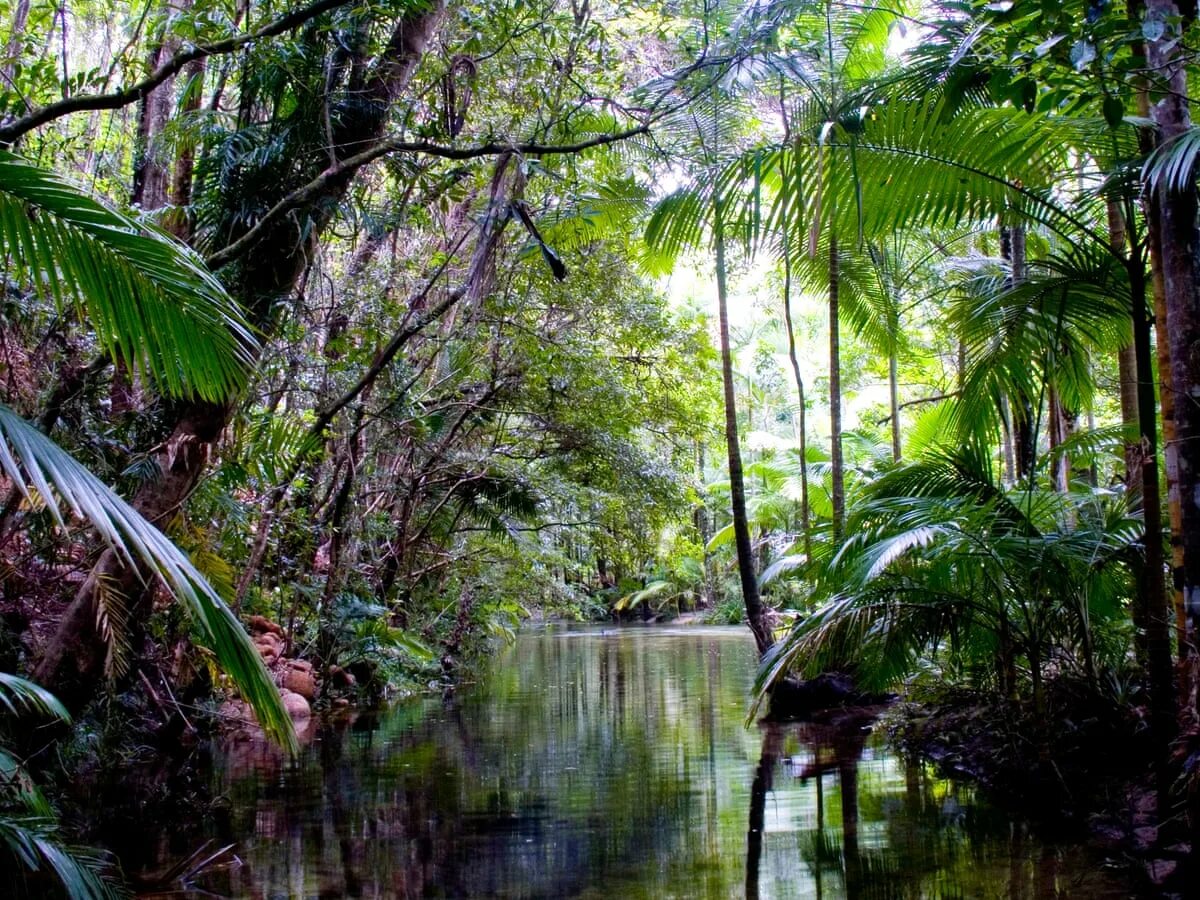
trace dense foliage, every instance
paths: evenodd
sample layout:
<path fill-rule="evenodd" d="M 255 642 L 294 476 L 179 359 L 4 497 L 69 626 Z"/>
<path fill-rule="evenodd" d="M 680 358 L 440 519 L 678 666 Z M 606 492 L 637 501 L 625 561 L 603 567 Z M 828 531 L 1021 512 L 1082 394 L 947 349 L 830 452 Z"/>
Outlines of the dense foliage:
<path fill-rule="evenodd" d="M 866 7 L 838 2 L 686 3 L 517 0 L 497 5 L 418 0 L 147 4 L 92 0 L 72 7 L 23 0 L 0 7 L 7 28 L 0 66 L 0 245 L 8 262 L 0 315 L 0 558 L 5 632 L 0 670 L 26 672 L 80 713 L 106 691 L 148 691 L 162 723 L 211 711 L 220 692 L 240 694 L 269 732 L 286 744 L 309 705 L 454 679 L 461 663 L 530 616 L 672 615 L 695 609 L 750 625 L 763 655 L 762 692 L 787 676 L 841 669 L 872 689 L 943 680 L 1044 710 L 1047 683 L 1069 680 L 1116 703 L 1114 681 L 1147 707 L 1164 803 L 1195 732 L 1193 620 L 1200 608 L 1200 375 L 1194 132 L 1187 107 L 1192 14 L 1170 0 L 1130 3 L 953 2 Z M 25 815 L 15 794 L 0 828 Z M 11 845 L 31 870 L 37 853 Z"/>

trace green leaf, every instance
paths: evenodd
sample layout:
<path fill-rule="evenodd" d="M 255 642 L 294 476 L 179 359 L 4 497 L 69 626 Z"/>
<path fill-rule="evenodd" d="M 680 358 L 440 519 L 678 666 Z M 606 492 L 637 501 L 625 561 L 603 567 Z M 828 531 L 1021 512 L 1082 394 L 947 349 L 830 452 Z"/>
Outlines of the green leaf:
<path fill-rule="evenodd" d="M 1125 106 L 1121 98 L 1114 96 L 1106 96 L 1103 102 L 1103 115 L 1105 120 L 1111 128 L 1116 128 L 1122 124 L 1124 118 Z"/>
<path fill-rule="evenodd" d="M 146 374 L 164 393 L 219 402 L 242 388 L 258 347 L 240 309 L 195 253 L 167 235 L 143 225 L 114 210 L 56 174 L 35 166 L 6 151 L 0 151 L 0 252 L 12 259 L 17 271 L 58 304 L 76 303 L 92 325 L 98 342 L 107 353 Z"/>

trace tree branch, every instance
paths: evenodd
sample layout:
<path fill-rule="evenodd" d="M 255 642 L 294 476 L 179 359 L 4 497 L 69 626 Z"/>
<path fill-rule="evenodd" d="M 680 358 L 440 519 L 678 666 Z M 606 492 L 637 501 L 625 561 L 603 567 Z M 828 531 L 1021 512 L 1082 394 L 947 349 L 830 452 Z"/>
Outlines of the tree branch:
<path fill-rule="evenodd" d="M 318 0 L 313 4 L 282 16 L 256 31 L 239 35 L 209 44 L 196 46 L 175 54 L 157 68 L 144 80 L 129 87 L 111 93 L 77 95 L 46 105 L 0 127 L 0 145 L 10 145 L 23 135 L 34 129 L 64 116 L 83 111 L 114 109 L 139 101 L 160 85 L 179 72 L 190 62 L 212 56 L 230 53 L 250 43 L 289 31 L 326 12 L 349 4 L 350 0 Z"/>
<path fill-rule="evenodd" d="M 951 399 L 960 395 L 960 391 L 952 391 L 950 392 L 911 400 L 898 404 L 897 409 L 902 410 L 917 405 L 928 403 L 935 403 L 944 400 Z M 877 420 L 877 424 L 881 426 L 890 422 L 892 418 L 890 412 L 889 415 Z"/>
<path fill-rule="evenodd" d="M 329 167 L 307 184 L 291 192 L 277 203 L 243 236 L 205 259 L 207 266 L 214 271 L 244 255 L 271 225 L 288 212 L 323 194 L 331 183 L 351 175 L 362 167 L 390 153 L 402 152 L 423 154 L 458 161 L 474 159 L 513 152 L 524 155 L 558 155 L 578 153 L 590 148 L 618 142 L 649 133 L 650 125 L 644 124 L 624 131 L 601 135 L 571 144 L 509 143 L 492 142 L 466 147 L 454 147 L 427 142 L 396 139 L 383 140 L 372 147 Z"/>

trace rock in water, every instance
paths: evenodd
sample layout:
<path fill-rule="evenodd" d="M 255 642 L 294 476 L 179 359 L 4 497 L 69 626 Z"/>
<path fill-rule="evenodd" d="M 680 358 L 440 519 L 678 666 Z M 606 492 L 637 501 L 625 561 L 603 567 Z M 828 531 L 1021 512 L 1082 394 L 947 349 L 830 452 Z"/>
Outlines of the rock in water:
<path fill-rule="evenodd" d="M 308 701 L 302 696 L 287 689 L 283 689 L 280 693 L 285 708 L 291 718 L 297 722 L 308 720 L 311 716 L 311 708 Z"/>
<path fill-rule="evenodd" d="M 310 703 L 316 698 L 317 688 L 311 663 L 301 660 L 288 660 L 281 681 L 281 686 L 285 689 L 299 695 Z"/>

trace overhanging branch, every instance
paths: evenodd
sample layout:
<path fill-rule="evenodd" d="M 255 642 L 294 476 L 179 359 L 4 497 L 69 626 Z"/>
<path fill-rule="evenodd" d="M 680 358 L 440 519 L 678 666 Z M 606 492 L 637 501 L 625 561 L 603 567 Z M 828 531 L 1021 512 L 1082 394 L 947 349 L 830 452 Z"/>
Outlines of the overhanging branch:
<path fill-rule="evenodd" d="M 242 256 L 256 243 L 268 227 L 292 210 L 322 195 L 332 183 L 351 176 L 360 168 L 391 153 L 414 153 L 461 161 L 514 152 L 523 155 L 537 156 L 573 154 L 592 148 L 618 142 L 649 133 L 650 124 L 643 124 L 623 131 L 606 134 L 569 144 L 515 143 L 488 142 L 480 145 L 457 147 L 422 141 L 387 139 L 328 168 L 310 182 L 291 192 L 277 203 L 248 231 L 240 238 L 208 257 L 205 263 L 214 271 Z"/>
<path fill-rule="evenodd" d="M 350 0 L 318 0 L 311 5 L 287 14 L 253 32 L 242 34 L 209 44 L 196 46 L 175 54 L 157 68 L 145 79 L 131 86 L 111 93 L 78 95 L 44 106 L 0 127 L 0 145 L 10 145 L 26 133 L 57 119 L 77 112 L 119 108 L 139 101 L 160 85 L 179 72 L 190 62 L 212 56 L 230 53 L 252 42 L 287 32 L 326 12 L 349 4 Z"/>

